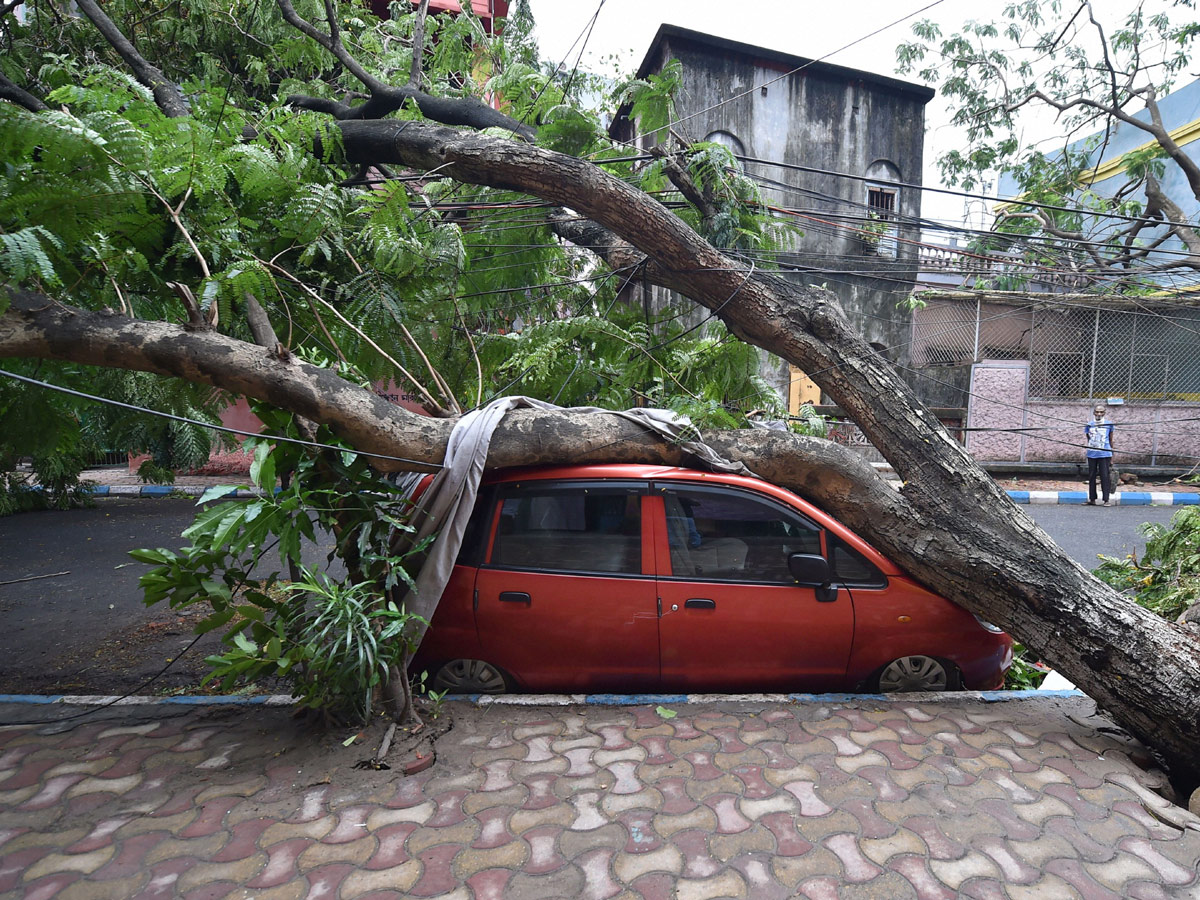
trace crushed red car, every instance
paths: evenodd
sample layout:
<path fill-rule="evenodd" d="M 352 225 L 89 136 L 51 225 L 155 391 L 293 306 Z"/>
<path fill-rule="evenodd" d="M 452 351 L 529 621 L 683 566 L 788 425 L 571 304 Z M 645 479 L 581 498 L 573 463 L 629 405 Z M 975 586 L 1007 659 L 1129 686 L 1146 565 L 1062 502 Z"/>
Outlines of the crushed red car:
<path fill-rule="evenodd" d="M 455 693 L 542 692 L 717 692 L 912 691 L 1001 688 L 1013 655 L 1010 636 L 922 586 L 836 520 L 787 490 L 753 478 L 652 465 L 585 465 L 503 471 L 485 479 L 456 565 L 411 671 L 429 673 L 431 688 Z"/>

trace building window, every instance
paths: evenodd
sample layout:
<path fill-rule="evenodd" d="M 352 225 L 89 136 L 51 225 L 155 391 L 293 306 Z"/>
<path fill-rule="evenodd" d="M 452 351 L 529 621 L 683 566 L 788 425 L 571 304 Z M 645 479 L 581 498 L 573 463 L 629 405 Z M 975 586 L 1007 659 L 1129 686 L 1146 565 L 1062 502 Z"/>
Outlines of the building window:
<path fill-rule="evenodd" d="M 880 187 L 869 186 L 867 197 L 867 215 L 862 227 L 862 237 L 867 250 L 880 257 L 895 258 L 897 250 L 896 202 L 898 193 L 894 190 Z"/>
<path fill-rule="evenodd" d="M 896 209 L 896 191 L 877 187 L 869 187 L 868 192 L 868 210 L 880 219 L 889 220 L 894 217 Z"/>

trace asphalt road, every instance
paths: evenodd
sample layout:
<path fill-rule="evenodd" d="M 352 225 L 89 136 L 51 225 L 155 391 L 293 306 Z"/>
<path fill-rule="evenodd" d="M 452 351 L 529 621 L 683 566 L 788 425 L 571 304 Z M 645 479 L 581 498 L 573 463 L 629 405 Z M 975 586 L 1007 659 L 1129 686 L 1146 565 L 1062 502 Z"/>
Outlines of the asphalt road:
<path fill-rule="evenodd" d="M 52 689 L 73 692 L 123 689 L 130 677 L 147 678 L 192 642 L 195 618 L 160 605 L 147 609 L 137 580 L 149 567 L 128 557 L 129 550 L 147 547 L 177 550 L 188 543 L 180 536 L 196 514 L 194 499 L 119 497 L 99 500 L 93 509 L 28 512 L 0 519 L 0 693 L 20 693 Z M 175 665 L 157 685 L 194 684 L 196 671 L 204 672 L 203 656 L 216 646 L 215 632 L 187 654 L 192 667 Z M 304 560 L 311 566 L 320 566 L 332 545 L 307 546 Z M 279 569 L 278 557 L 267 559 L 263 569 Z"/>
<path fill-rule="evenodd" d="M 145 608 L 137 580 L 147 567 L 128 558 L 128 551 L 140 547 L 178 548 L 185 543 L 180 535 L 193 518 L 195 502 L 182 499 L 113 498 L 100 501 L 94 509 L 27 513 L 0 519 L 0 693 L 54 690 L 71 692 L 124 689 L 131 678 L 151 676 L 192 641 L 194 620 L 161 606 Z M 1069 554 L 1087 568 L 1095 568 L 1099 553 L 1121 557 L 1145 545 L 1137 527 L 1144 521 L 1168 522 L 1176 510 L 1170 507 L 1093 507 L 1048 505 L 1023 507 Z M 203 655 L 216 643 L 214 634 L 188 653 L 157 685 L 192 684 L 203 669 Z M 308 548 L 308 564 L 320 564 L 329 551 L 329 543 Z"/>
<path fill-rule="evenodd" d="M 1146 522 L 1169 523 L 1173 515 L 1183 507 L 1154 506 L 1094 507 L 1075 505 L 1028 505 L 1022 507 L 1055 541 L 1067 554 L 1090 570 L 1099 566 L 1098 556 L 1102 554 L 1122 558 L 1135 551 L 1140 555 L 1146 541 L 1139 531 L 1139 524 Z"/>

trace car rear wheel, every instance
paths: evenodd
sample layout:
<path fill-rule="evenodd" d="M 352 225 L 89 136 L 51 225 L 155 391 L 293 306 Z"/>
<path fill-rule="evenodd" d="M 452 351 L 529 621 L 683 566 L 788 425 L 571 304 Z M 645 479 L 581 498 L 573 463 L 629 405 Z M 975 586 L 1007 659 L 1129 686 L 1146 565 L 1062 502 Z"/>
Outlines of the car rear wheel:
<path fill-rule="evenodd" d="M 484 661 L 473 659 L 457 659 L 444 664 L 434 676 L 431 683 L 432 689 L 438 691 L 447 691 L 452 694 L 497 694 L 506 693 L 508 689 L 507 681 L 504 675 L 499 669 Z"/>
<path fill-rule="evenodd" d="M 880 693 L 932 691 L 944 691 L 958 689 L 958 673 L 954 666 L 936 658 L 922 655 L 914 655 L 899 658 L 884 666 L 875 680 L 875 686 Z"/>

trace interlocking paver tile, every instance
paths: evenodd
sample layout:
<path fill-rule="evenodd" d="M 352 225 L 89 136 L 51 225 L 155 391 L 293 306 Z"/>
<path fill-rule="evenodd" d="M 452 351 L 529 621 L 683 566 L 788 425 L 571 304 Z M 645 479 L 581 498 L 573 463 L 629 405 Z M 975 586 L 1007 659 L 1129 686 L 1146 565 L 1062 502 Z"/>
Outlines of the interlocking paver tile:
<path fill-rule="evenodd" d="M 945 885 L 932 873 L 928 860 L 912 855 L 897 857 L 890 861 L 889 868 L 902 876 L 915 889 L 918 900 L 955 900 L 956 893 Z"/>
<path fill-rule="evenodd" d="M 762 799 L 741 799 L 738 804 L 738 809 L 747 819 L 756 820 L 773 813 L 794 813 L 799 811 L 799 803 L 795 798 L 783 793 L 778 793 Z"/>
<path fill-rule="evenodd" d="M 543 825 L 529 829 L 522 834 L 522 838 L 530 848 L 521 870 L 535 876 L 557 871 L 567 864 L 566 858 L 559 852 L 558 843 L 561 828 L 549 825 Z"/>
<path fill-rule="evenodd" d="M 999 865 L 989 856 L 975 850 L 970 850 L 959 856 L 951 858 L 935 857 L 929 861 L 929 869 L 939 881 L 953 890 L 959 890 L 965 882 L 979 878 L 998 878 L 1001 874 Z"/>
<path fill-rule="evenodd" d="M 1000 869 L 1002 877 L 1009 883 L 1026 884 L 1036 881 L 1039 875 L 1038 871 L 1016 856 L 1006 840 L 994 834 L 985 834 L 974 837 L 971 841 L 972 848 L 991 858 Z"/>
<path fill-rule="evenodd" d="M 584 896 L 585 878 L 583 871 L 576 865 L 554 871 L 552 874 L 534 874 L 522 872 L 514 873 L 507 883 L 507 893 L 513 898 L 544 898 L 544 900 L 574 900 Z"/>
<path fill-rule="evenodd" d="M 585 882 L 583 896 L 592 900 L 605 900 L 620 893 L 621 889 L 612 877 L 611 862 L 615 851 L 604 849 L 593 851 L 583 855 L 576 861 L 583 873 Z"/>
<path fill-rule="evenodd" d="M 684 861 L 683 855 L 679 849 L 668 845 L 644 852 L 632 852 L 622 851 L 617 853 L 613 860 L 613 869 L 616 876 L 623 884 L 630 884 L 639 878 L 651 872 L 663 872 L 678 876 L 682 872 Z"/>
<path fill-rule="evenodd" d="M 68 872 L 90 874 L 106 864 L 114 855 L 116 848 L 112 846 L 107 846 L 85 853 L 75 854 L 52 853 L 38 857 L 22 872 L 21 881 L 30 882 L 47 875 Z"/>
<path fill-rule="evenodd" d="M 708 806 L 698 805 L 689 812 L 674 815 L 660 814 L 654 817 L 654 827 L 656 832 L 666 837 L 671 837 L 682 831 L 696 829 L 709 833 L 716 830 L 718 822 L 716 812 Z"/>
<path fill-rule="evenodd" d="M 1016 885 L 1006 886 L 994 879 L 975 879 L 965 884 L 960 892 L 962 896 L 976 900 L 1012 900 L 1012 897 L 1033 898 L 1061 897 L 1074 899 L 1076 895 L 1072 893 L 1070 888 L 1054 876 L 1049 876 L 1042 881 L 1051 880 L 1051 889 L 1044 893 L 1031 893 L 1031 886 Z M 1054 890 L 1055 884 L 1064 886 Z"/>
<path fill-rule="evenodd" d="M 570 861 L 578 863 L 583 855 L 598 849 L 602 849 L 615 852 L 624 848 L 628 840 L 628 833 L 624 827 L 617 823 L 610 823 L 596 829 L 587 831 L 563 831 L 559 838 L 559 850 Z"/>
<path fill-rule="evenodd" d="M 578 820 L 580 813 L 579 808 L 569 803 L 559 803 L 553 806 L 541 807 L 535 810 L 517 809 L 511 812 L 508 822 L 508 826 L 512 833 L 519 836 L 529 830 L 553 824 L 561 828 L 572 826 Z M 604 819 L 600 816 L 595 827 L 604 824 Z"/>
<path fill-rule="evenodd" d="M 740 872 L 728 869 L 708 879 L 690 879 L 684 878 L 677 881 L 675 889 L 678 900 L 713 900 L 717 898 L 744 898 L 749 896 L 748 884 Z"/>
<path fill-rule="evenodd" d="M 692 765 L 686 760 L 682 759 L 668 759 L 670 760 L 660 764 L 645 762 L 638 764 L 635 770 L 636 777 L 644 783 L 651 785 L 664 778 L 690 778 L 693 773 Z"/>
<path fill-rule="evenodd" d="M 703 802 L 717 814 L 717 832 L 721 834 L 732 834 L 747 830 L 753 823 L 739 812 L 737 803 L 738 799 L 734 794 L 717 793 L 706 797 Z"/>
<path fill-rule="evenodd" d="M 147 851 L 145 859 L 150 865 L 172 859 L 180 858 L 189 859 L 208 859 L 217 853 L 224 845 L 229 836 L 223 832 L 216 832 L 203 837 L 187 839 L 180 839 L 172 835 L 166 836 Z"/>
<path fill-rule="evenodd" d="M 290 724 L 274 730 L 229 711 L 216 715 L 181 711 L 143 734 L 122 731 L 118 719 L 38 737 L 50 745 L 4 741 L 5 776 L 25 779 L 21 802 L 58 795 L 45 809 L 0 809 L 0 881 L 23 878 L 37 861 L 116 847 L 116 853 L 95 872 L 53 871 L 21 886 L 89 900 L 115 888 L 149 898 L 238 891 L 287 899 L 327 889 L 341 897 L 430 896 L 539 896 L 668 897 L 678 881 L 711 885 L 732 871 L 746 897 L 815 896 L 832 887 L 839 900 L 868 896 L 925 900 L 947 890 L 980 900 L 1010 900 L 1024 885 L 1081 896 L 1175 897 L 1163 890 L 1189 891 L 1200 861 L 1200 835 L 1159 821 L 1177 810 L 1156 794 L 1162 778 L 1132 766 L 1127 743 L 1060 715 L 964 714 L 962 704 L 851 702 L 764 707 L 761 713 L 695 708 L 663 721 L 651 706 L 623 709 L 547 710 L 497 707 L 467 716 L 438 748 L 438 765 L 414 777 L 351 771 L 308 747 L 311 738 Z M 645 861 L 676 853 L 678 865 L 659 871 Z M 261 869 L 238 884 L 230 874 L 240 865 Z M 272 749 L 266 759 L 254 755 L 256 739 Z M 179 880 L 195 868 L 208 884 Z M 109 787 L 69 797 L 72 787 Z M 142 781 L 121 791 L 130 775 Z M 79 776 L 69 786 L 52 779 Z"/>
<path fill-rule="evenodd" d="M 783 789 L 792 794 L 800 802 L 800 815 L 807 817 L 822 817 L 832 812 L 832 807 L 823 801 L 817 792 L 818 785 L 813 781 L 806 780 L 793 782 L 783 785 Z"/>
<path fill-rule="evenodd" d="M 363 866 L 373 857 L 378 848 L 378 839 L 373 835 L 365 835 L 354 841 L 333 843 L 321 842 L 311 843 L 301 855 L 297 863 L 302 872 L 330 863 L 345 862 L 358 866 Z"/>
<path fill-rule="evenodd" d="M 460 846 L 466 846 L 474 842 L 478 835 L 479 825 L 473 820 L 467 820 L 457 825 L 440 828 L 420 827 L 407 838 L 406 847 L 411 855 L 423 858 L 422 854 L 428 848 L 442 844 L 454 844 Z"/>
<path fill-rule="evenodd" d="M 1139 858 L 1151 866 L 1163 882 L 1172 885 L 1182 885 L 1193 884 L 1200 880 L 1200 873 L 1195 869 L 1196 855 L 1195 849 L 1180 854 L 1186 862 L 1182 865 L 1172 858 L 1172 852 L 1177 846 L 1176 842 L 1159 842 L 1156 846 L 1143 838 L 1125 838 L 1119 842 L 1118 849 Z"/>
<path fill-rule="evenodd" d="M 760 800 L 773 795 L 776 791 L 774 786 L 769 784 L 762 774 L 762 766 L 738 766 L 733 768 L 733 774 L 742 781 L 745 787 L 741 795 L 749 800 Z"/>
<path fill-rule="evenodd" d="M 709 849 L 714 858 L 723 862 L 728 862 L 740 856 L 755 853 L 770 853 L 774 848 L 776 843 L 774 833 L 762 823 L 753 823 L 750 828 L 740 832 L 729 834 L 712 834 L 708 840 Z"/>
<path fill-rule="evenodd" d="M 662 802 L 662 793 L 655 788 L 646 788 L 635 793 L 622 794 L 611 792 L 604 794 L 599 807 L 609 819 L 629 810 L 640 809 L 655 809 L 660 807 Z"/>
<path fill-rule="evenodd" d="M 851 883 L 870 881 L 883 871 L 863 854 L 856 841 L 856 835 L 849 833 L 839 833 L 831 835 L 822 841 L 824 846 L 837 855 L 842 864 L 844 876 Z"/>
<path fill-rule="evenodd" d="M 710 777 L 703 778 L 698 775 L 694 775 L 686 781 L 686 790 L 689 796 L 698 801 L 702 801 L 713 794 L 722 793 L 736 794 L 742 790 L 744 785 L 740 780 L 730 773 L 721 771 L 707 763 L 711 768 Z"/>
<path fill-rule="evenodd" d="M 1156 884 L 1144 883 L 1132 883 L 1126 886 L 1126 896 L 1132 900 L 1170 900 L 1170 896 L 1162 886 Z M 1197 892 L 1192 891 L 1193 895 Z"/>
<path fill-rule="evenodd" d="M 838 900 L 838 889 L 842 882 L 841 860 L 829 848 L 816 844 L 809 853 L 796 857 L 776 857 L 772 863 L 772 872 L 776 879 L 790 889 L 804 896 L 804 891 L 801 886 L 813 879 L 829 879 L 834 888 L 834 893 L 826 895 Z"/>
<path fill-rule="evenodd" d="M 460 849 L 453 859 L 452 870 L 457 881 L 465 881 L 474 875 L 487 869 L 502 868 L 510 871 L 522 868 L 530 857 L 530 846 L 523 840 L 516 839 L 498 847 L 486 849 L 478 849 L 467 847 Z"/>
<path fill-rule="evenodd" d="M 462 807 L 467 814 L 474 815 L 484 809 L 499 807 L 522 807 L 528 798 L 530 792 L 526 786 L 514 784 L 506 788 L 484 793 L 473 793 L 464 799 Z M 430 812 L 434 806 L 429 804 Z"/>
<path fill-rule="evenodd" d="M 880 866 L 884 866 L 894 857 L 902 855 L 917 855 L 923 857 L 929 856 L 927 847 L 920 837 L 906 829 L 900 828 L 890 835 L 878 838 L 860 838 L 858 843 L 863 855 Z"/>

